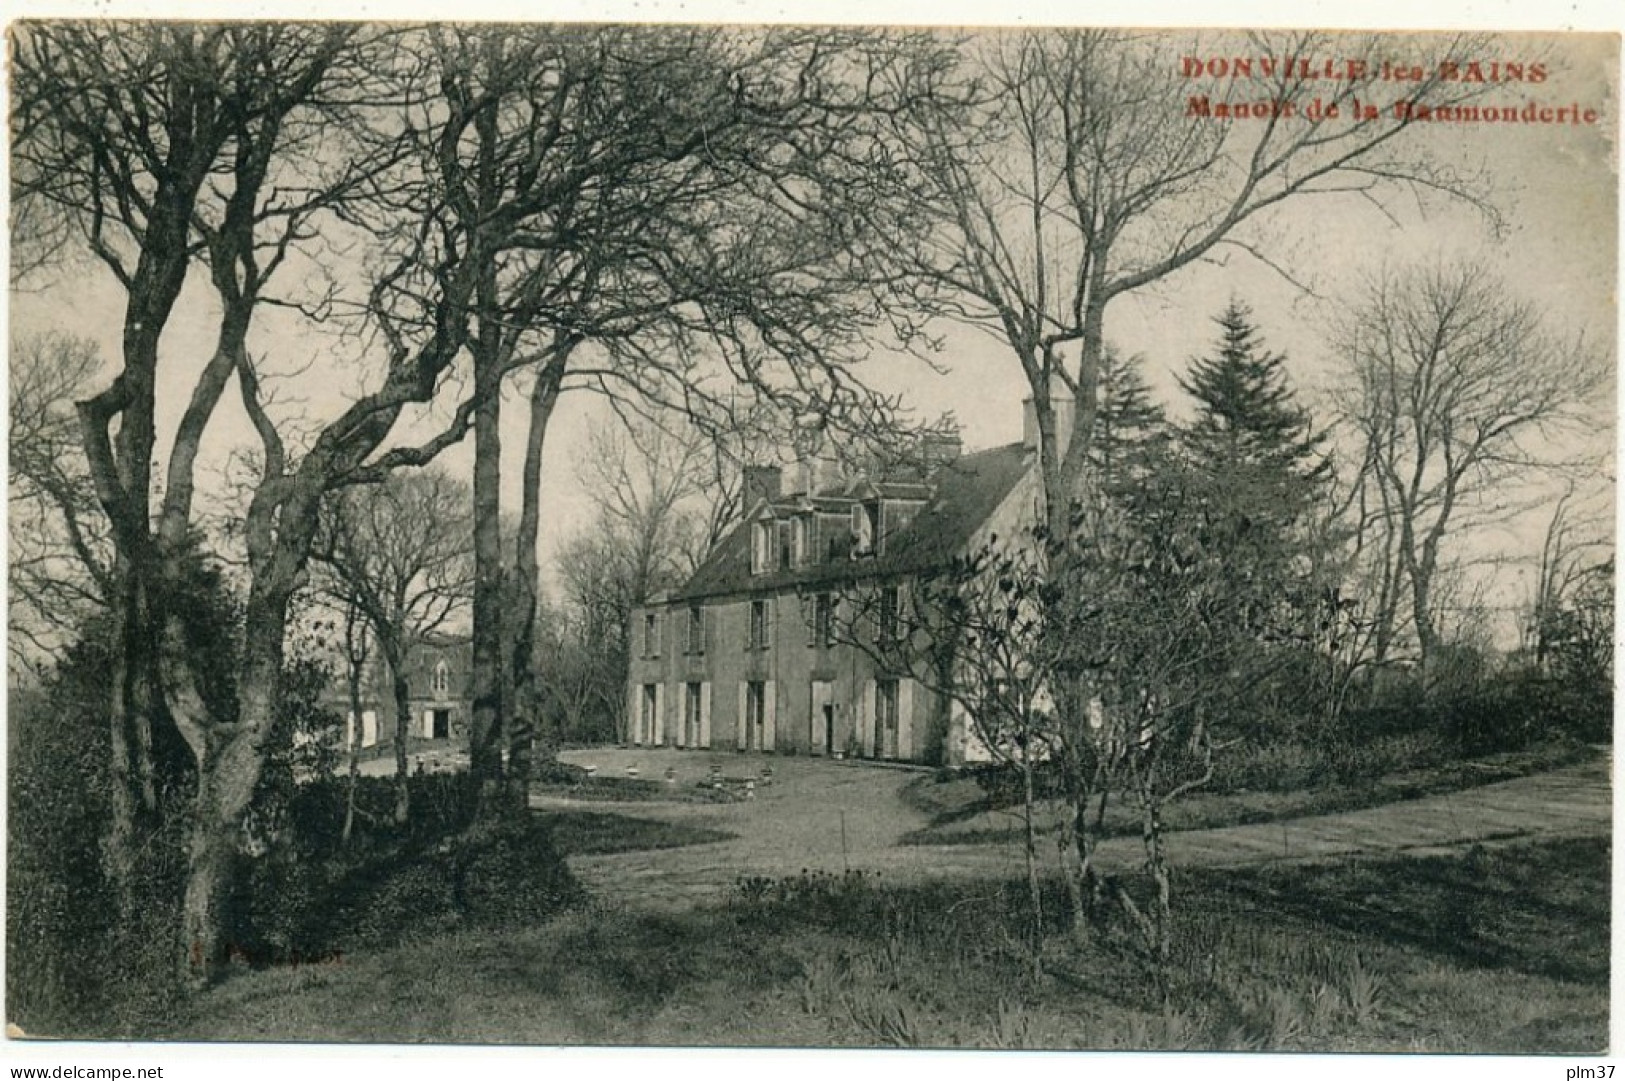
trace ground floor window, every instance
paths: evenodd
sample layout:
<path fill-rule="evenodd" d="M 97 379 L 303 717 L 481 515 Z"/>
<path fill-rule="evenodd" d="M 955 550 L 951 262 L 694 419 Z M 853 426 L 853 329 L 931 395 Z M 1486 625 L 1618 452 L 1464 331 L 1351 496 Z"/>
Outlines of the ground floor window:
<path fill-rule="evenodd" d="M 745 702 L 746 750 L 763 750 L 765 745 L 766 702 L 765 683 L 760 681 L 751 681 L 747 683 Z"/>
<path fill-rule="evenodd" d="M 698 747 L 701 743 L 702 687 L 699 682 L 691 682 L 686 685 L 684 715 L 683 744 L 688 747 Z"/>
<path fill-rule="evenodd" d="M 878 680 L 876 699 L 876 732 L 877 752 L 880 757 L 896 757 L 898 752 L 899 708 L 899 685 L 896 679 Z"/>
<path fill-rule="evenodd" d="M 658 714 L 658 684 L 644 684 L 640 722 L 635 742 L 650 744 L 654 743 Z"/>

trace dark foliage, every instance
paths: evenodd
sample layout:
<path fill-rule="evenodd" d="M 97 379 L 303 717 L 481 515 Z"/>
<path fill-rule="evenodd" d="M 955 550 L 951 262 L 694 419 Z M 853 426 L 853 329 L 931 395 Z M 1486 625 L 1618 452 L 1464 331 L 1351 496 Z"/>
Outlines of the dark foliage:
<path fill-rule="evenodd" d="M 98 624 L 60 660 L 51 682 L 37 691 L 14 693 L 11 703 L 8 844 L 7 998 L 9 1018 L 32 1033 L 85 1036 L 141 1035 L 177 994 L 171 946 L 187 864 L 187 831 L 196 771 L 164 769 L 159 812 L 139 821 L 132 901 L 124 917 L 102 850 L 111 830 L 112 746 L 108 713 L 115 670 L 111 631 Z M 277 718 L 256 793 L 239 838 L 240 876 L 228 905 L 228 953 L 256 966 L 317 960 L 357 945 L 394 941 L 403 933 L 465 922 L 505 922 L 551 912 L 577 893 L 543 826 L 529 820 L 473 828 L 473 800 L 461 775 L 414 777 L 414 815 L 404 832 L 391 825 L 394 789 L 387 778 L 362 782 L 359 833 L 350 849 L 338 849 L 345 806 L 343 784 L 330 778 L 329 751 L 317 736 L 337 722 L 318 704 L 328 676 L 321 666 L 294 659 L 282 674 Z M 188 626 L 210 629 L 186 646 L 212 654 L 195 667 L 206 676 L 202 692 L 226 709 L 233 694 L 236 609 L 211 570 L 200 566 L 166 603 L 186 606 Z"/>
<path fill-rule="evenodd" d="M 1211 495 L 1224 514 L 1269 534 L 1268 541 L 1283 545 L 1291 528 L 1303 517 L 1331 468 L 1319 451 L 1325 435 L 1313 433 L 1309 412 L 1297 403 L 1286 378 L 1283 356 L 1266 351 L 1246 305 L 1233 301 L 1217 319 L 1222 336 L 1215 356 L 1194 360 L 1180 385 L 1196 400 L 1198 415 L 1181 433 L 1181 443 L 1196 469 L 1211 483 Z"/>
<path fill-rule="evenodd" d="M 32 1033 L 118 1035 L 140 1030 L 143 1019 L 161 1011 L 170 991 L 167 944 L 184 868 L 183 807 L 190 793 L 173 780 L 158 793 L 165 812 L 138 826 L 141 855 L 130 887 L 135 901 L 132 923 L 120 923 L 117 893 L 105 870 L 103 846 L 111 820 L 111 738 L 107 715 L 115 669 L 109 629 L 99 623 L 62 656 L 48 684 L 33 691 L 12 691 L 9 704 L 9 761 L 7 879 L 7 1018 Z"/>
<path fill-rule="evenodd" d="M 362 778 L 357 791 L 357 829 L 348 846 L 340 844 L 346 793 L 343 782 L 322 780 L 300 786 L 288 805 L 284 832 L 270 839 L 268 850 L 245 866 L 235 901 L 230 936 L 234 959 L 257 967 L 328 958 L 356 948 L 381 946 L 466 925 L 501 926 L 545 918 L 578 898 L 579 889 L 553 846 L 549 827 L 537 816 L 477 823 L 468 774 L 436 774 L 411 777 L 411 818 L 403 831 L 393 824 L 394 781 L 387 778 Z"/>
<path fill-rule="evenodd" d="M 14 691 L 9 695 L 10 780 L 8 813 L 7 922 L 7 1016 L 30 1031 L 54 1032 L 65 1019 L 92 1013 L 103 1004 L 102 947 L 111 930 L 112 896 L 102 871 L 97 841 L 108 813 L 106 801 L 107 732 L 83 713 L 56 709 L 49 691 Z"/>

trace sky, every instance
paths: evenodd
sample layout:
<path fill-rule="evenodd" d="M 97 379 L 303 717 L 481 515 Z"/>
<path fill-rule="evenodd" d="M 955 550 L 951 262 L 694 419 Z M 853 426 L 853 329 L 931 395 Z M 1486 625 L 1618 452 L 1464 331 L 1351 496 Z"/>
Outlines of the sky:
<path fill-rule="evenodd" d="M 1534 300 L 1555 327 L 1613 345 L 1617 236 L 1615 125 L 1419 125 L 1410 136 L 1448 162 L 1485 168 L 1490 199 L 1505 217 L 1506 233 L 1492 237 L 1477 211 L 1463 204 L 1396 191 L 1380 207 L 1350 196 L 1291 202 L 1259 220 L 1252 234 L 1275 256 L 1279 272 L 1234 249 L 1220 261 L 1200 262 L 1110 306 L 1107 339 L 1126 354 L 1143 354 L 1152 386 L 1177 417 L 1185 408 L 1175 375 L 1214 342 L 1213 317 L 1233 298 L 1247 303 L 1268 346 L 1287 356 L 1287 370 L 1306 400 L 1324 410 L 1336 405 L 1337 358 L 1330 330 L 1367 277 L 1381 270 L 1437 260 L 1484 262 L 1507 282 L 1510 295 Z M 899 395 L 922 418 L 953 411 L 970 449 L 1019 440 L 1025 384 L 1009 348 L 980 330 L 944 323 L 936 368 L 879 350 L 861 369 L 873 386 Z M 1615 41 L 1607 37 L 1508 36 L 1487 45 L 1486 59 L 1545 58 L 1550 77 L 1540 86 L 1511 84 L 1489 92 L 1484 101 L 1594 104 L 1608 117 L 1617 117 Z M 94 337 L 108 356 L 116 355 L 124 296 L 103 268 L 88 260 L 48 287 L 11 297 L 11 333 L 59 328 Z M 550 429 L 544 480 L 543 566 L 573 534 L 589 527 L 592 509 L 577 475 L 589 432 L 613 419 L 603 402 L 579 394 L 561 404 Z M 290 370 L 308 364 L 322 376 L 268 384 L 290 406 L 331 416 L 359 387 L 354 370 L 328 364 L 326 344 L 273 317 L 257 333 L 253 347 L 275 368 Z M 163 346 L 166 371 L 160 425 L 173 426 L 195 374 L 213 347 L 213 307 L 202 275 L 193 275 Z M 233 393 L 228 395 L 206 441 L 203 469 L 216 471 L 249 432 Z M 516 511 L 525 419 L 523 400 L 515 397 L 505 413 L 505 509 Z M 1165 41 L 1170 64 L 1187 54 L 1229 55 L 1237 42 L 1179 32 Z M 1510 526 L 1506 547 L 1527 550 L 1537 543 L 1544 518 Z M 464 473 L 471 454 L 466 444 L 442 456 L 445 468 Z M 1218 97 L 1238 84 L 1198 79 L 1192 85 Z M 1591 435 L 1600 450 L 1613 446 L 1606 423 Z M 1523 587 L 1506 579 L 1498 586 L 1512 604 Z"/>

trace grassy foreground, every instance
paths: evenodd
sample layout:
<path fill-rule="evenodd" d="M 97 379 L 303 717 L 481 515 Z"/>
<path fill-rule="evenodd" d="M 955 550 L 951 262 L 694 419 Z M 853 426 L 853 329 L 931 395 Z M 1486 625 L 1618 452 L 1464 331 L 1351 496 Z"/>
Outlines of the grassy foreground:
<path fill-rule="evenodd" d="M 1053 928 L 1042 975 L 1036 975 L 1018 939 L 1023 903 L 1016 884 L 902 886 L 857 876 L 742 881 L 718 904 L 675 914 L 612 911 L 590 903 L 535 927 L 511 931 L 460 931 L 327 964 L 244 973 L 195 1003 L 166 1035 L 173 1038 L 403 1042 L 1266 1049 L 1534 1052 L 1597 1051 L 1607 1042 L 1609 953 L 1609 846 L 1603 838 L 1509 846 L 1427 858 L 1192 872 L 1177 880 L 1182 915 L 1168 1005 L 1162 1003 L 1120 927 L 1081 947 Z"/>

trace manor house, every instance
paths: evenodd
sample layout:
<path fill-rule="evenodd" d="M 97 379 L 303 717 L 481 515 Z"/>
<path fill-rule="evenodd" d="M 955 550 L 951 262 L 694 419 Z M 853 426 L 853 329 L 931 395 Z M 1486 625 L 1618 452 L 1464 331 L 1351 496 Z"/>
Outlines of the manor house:
<path fill-rule="evenodd" d="M 890 474 L 841 470 L 828 461 L 802 461 L 789 468 L 753 467 L 745 477 L 744 515 L 687 582 L 633 611 L 624 741 L 634 745 L 856 757 L 954 765 L 986 756 L 961 706 L 903 671 L 885 671 L 872 651 L 837 632 L 839 606 L 857 590 L 880 599 L 882 624 L 886 607 L 907 602 L 911 583 L 986 544 L 990 536 L 1013 537 L 1034 520 L 1040 490 L 1036 464 L 1036 426 L 1029 403 L 1024 442 L 963 455 L 957 438 L 928 441 L 922 461 Z"/>

